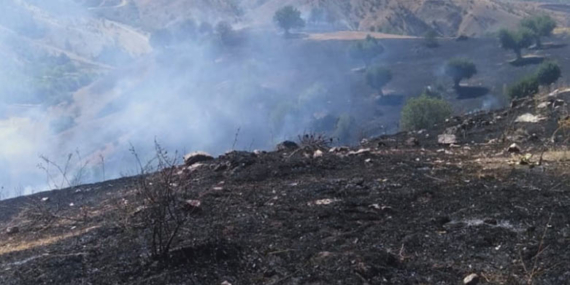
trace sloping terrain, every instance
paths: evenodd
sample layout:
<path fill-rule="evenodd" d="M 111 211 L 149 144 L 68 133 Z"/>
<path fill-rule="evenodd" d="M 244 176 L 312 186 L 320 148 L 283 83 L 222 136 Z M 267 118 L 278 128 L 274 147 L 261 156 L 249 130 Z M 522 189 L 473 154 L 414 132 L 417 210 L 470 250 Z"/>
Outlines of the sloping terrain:
<path fill-rule="evenodd" d="M 124 22 L 150 30 L 159 28 L 191 18 L 199 22 L 207 22 L 214 24 L 223 20 L 234 23 L 239 26 L 251 26 L 259 28 L 273 28 L 272 18 L 275 11 L 286 5 L 293 5 L 302 10 L 304 16 L 309 22 L 308 29 L 375 31 L 419 36 L 432 28 L 444 36 L 454 36 L 459 34 L 474 35 L 483 35 L 494 31 L 501 27 L 515 26 L 521 18 L 532 12 L 547 13 L 552 10 L 538 8 L 537 4 L 494 0 L 426 0 L 410 1 L 388 0 L 381 1 L 359 0 L 342 1 L 338 0 L 325 1 L 317 0 L 226 0 L 206 1 L 202 0 L 182 1 L 170 1 L 127 0 L 123 1 L 83 1 L 93 11 L 106 18 Z"/>
<path fill-rule="evenodd" d="M 266 153 L 231 152 L 215 160 L 169 169 L 149 177 L 134 177 L 39 194 L 1 202 L 0 283 L 5 284 L 330 284 L 458 284 L 468 274 L 477 273 L 481 284 L 565 284 L 569 278 L 570 247 L 570 203 L 565 128 L 557 132 L 559 119 L 568 115 L 569 89 L 527 100 L 516 101 L 510 109 L 451 118 L 445 125 L 430 130 L 382 137 L 365 141 L 356 149 L 328 148 L 321 144 L 306 145 L 302 148 Z M 144 203 L 146 185 L 159 184 L 164 173 L 174 173 L 167 189 L 174 189 L 181 206 L 191 198 L 184 216 L 189 219 L 182 227 L 166 262 L 148 260 L 151 248 L 151 230 L 144 218 L 152 206 Z M 437 136 L 444 132 L 457 136 L 457 143 L 447 146 L 437 144 Z"/>

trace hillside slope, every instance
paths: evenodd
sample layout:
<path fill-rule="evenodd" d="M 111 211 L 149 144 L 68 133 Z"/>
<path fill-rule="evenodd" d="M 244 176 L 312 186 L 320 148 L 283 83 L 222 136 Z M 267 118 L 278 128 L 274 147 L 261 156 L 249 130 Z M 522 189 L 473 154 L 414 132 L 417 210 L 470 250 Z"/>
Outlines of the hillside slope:
<path fill-rule="evenodd" d="M 0 283 L 8 285 L 33 284 L 349 284 L 458 284 L 468 274 L 477 273 L 482 284 L 565 284 L 569 277 L 570 237 L 568 162 L 563 142 L 567 137 L 555 131 L 559 117 L 567 114 L 570 89 L 532 100 L 520 100 L 510 109 L 452 118 L 443 126 L 427 131 L 386 136 L 366 141 L 357 149 L 329 148 L 323 145 L 307 145 L 301 149 L 265 153 L 231 152 L 214 160 L 169 168 L 152 176 L 128 178 L 45 193 L 0 202 Z M 152 220 L 148 218 L 159 204 L 148 201 L 146 189 L 174 190 L 173 210 L 186 217 L 165 263 L 149 259 L 152 247 Z M 445 132 L 459 136 L 456 145 L 437 145 L 437 135 Z M 527 112 L 543 117 L 538 123 L 514 121 Z M 514 141 L 520 154 L 506 151 Z"/>

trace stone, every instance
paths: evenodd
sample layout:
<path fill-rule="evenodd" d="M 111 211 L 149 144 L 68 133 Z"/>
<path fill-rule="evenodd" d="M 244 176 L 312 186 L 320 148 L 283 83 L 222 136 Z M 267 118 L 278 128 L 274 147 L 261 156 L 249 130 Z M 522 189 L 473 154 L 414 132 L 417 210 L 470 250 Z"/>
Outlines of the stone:
<path fill-rule="evenodd" d="M 521 151 L 520 147 L 515 143 L 511 144 L 507 149 L 507 151 L 510 153 L 520 153 Z"/>
<path fill-rule="evenodd" d="M 202 209 L 201 208 L 201 201 L 199 200 L 186 200 L 184 204 L 185 209 L 190 211 L 194 211 Z"/>
<path fill-rule="evenodd" d="M 466 35 L 462 34 L 458 36 L 457 36 L 455 40 L 458 41 L 465 41 L 469 40 L 469 37 Z"/>
<path fill-rule="evenodd" d="M 332 153 L 347 152 L 351 150 L 347 147 L 334 147 L 330 149 L 329 152 Z"/>
<path fill-rule="evenodd" d="M 50 198 L 48 197 L 44 197 L 40 200 L 43 202 L 49 202 Z"/>
<path fill-rule="evenodd" d="M 492 218 L 486 218 L 482 221 L 486 224 L 493 225 L 497 225 L 498 223 L 496 219 Z"/>
<path fill-rule="evenodd" d="M 197 163 L 202 162 L 209 161 L 215 159 L 211 155 L 205 152 L 194 152 L 188 154 L 184 156 L 184 161 L 186 166 L 190 166 Z"/>
<path fill-rule="evenodd" d="M 534 115 L 530 113 L 526 113 L 516 118 L 515 122 L 520 123 L 537 123 L 546 119 L 545 117 Z"/>
<path fill-rule="evenodd" d="M 474 273 L 467 276 L 463 279 L 463 284 L 468 285 L 474 285 L 478 284 L 480 279 L 478 275 Z"/>
<path fill-rule="evenodd" d="M 418 139 L 414 137 L 411 137 L 406 140 L 406 145 L 409 146 L 419 146 L 420 144 Z"/>
<path fill-rule="evenodd" d="M 367 148 L 362 148 L 364 149 L 360 149 L 357 151 L 352 151 L 347 154 L 350 156 L 354 156 L 370 154 L 371 153 L 371 149 Z"/>
<path fill-rule="evenodd" d="M 9 227 L 6 229 L 6 233 L 9 235 L 15 234 L 19 232 L 19 228 L 17 227 Z"/>
<path fill-rule="evenodd" d="M 284 151 L 295 150 L 299 148 L 299 145 L 296 143 L 292 141 L 285 141 L 277 145 L 277 150 L 280 151 Z"/>
<path fill-rule="evenodd" d="M 316 150 L 313 155 L 313 158 L 318 158 L 323 156 L 323 152 L 320 150 Z"/>
<path fill-rule="evenodd" d="M 457 139 L 456 135 L 450 134 L 442 134 L 438 136 L 438 143 L 444 145 L 448 145 L 455 144 L 457 143 Z"/>
<path fill-rule="evenodd" d="M 553 102 L 553 107 L 556 107 L 554 108 L 562 106 L 565 104 L 565 101 L 560 99 L 558 99 Z"/>

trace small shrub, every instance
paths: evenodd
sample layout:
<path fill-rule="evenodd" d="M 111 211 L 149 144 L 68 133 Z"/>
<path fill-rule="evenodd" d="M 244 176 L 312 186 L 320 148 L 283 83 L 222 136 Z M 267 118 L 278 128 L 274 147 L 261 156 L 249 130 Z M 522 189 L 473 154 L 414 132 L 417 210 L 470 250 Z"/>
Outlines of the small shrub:
<path fill-rule="evenodd" d="M 401 117 L 401 128 L 404 130 L 414 130 L 430 128 L 435 124 L 443 122 L 448 117 L 452 114 L 452 109 L 450 104 L 444 100 L 423 95 L 419 97 L 410 99 L 405 105 L 402 110 Z"/>
<path fill-rule="evenodd" d="M 438 35 L 436 31 L 432 29 L 429 30 L 429 31 L 425 33 L 424 38 L 424 45 L 427 47 L 431 48 L 435 48 L 439 46 L 439 43 L 437 39 L 438 37 Z"/>
<path fill-rule="evenodd" d="M 373 88 L 378 91 L 379 95 L 383 95 L 382 89 L 385 85 L 391 81 L 393 77 L 392 72 L 388 69 L 380 66 L 376 66 L 368 69 L 366 73 L 366 80 L 367 84 Z"/>
<path fill-rule="evenodd" d="M 353 59 L 362 60 L 367 68 L 371 64 L 372 60 L 384 52 L 384 48 L 377 39 L 369 35 L 363 40 L 353 43 L 349 49 L 349 54 Z"/>
<path fill-rule="evenodd" d="M 472 61 L 466 59 L 456 58 L 451 60 L 446 64 L 445 69 L 445 74 L 453 79 L 455 88 L 458 88 L 461 80 L 470 78 L 477 73 L 477 69 L 475 65 Z"/>
<path fill-rule="evenodd" d="M 290 5 L 288 5 L 276 11 L 273 19 L 277 25 L 285 31 L 285 35 L 289 35 L 291 29 L 300 29 L 305 27 L 305 21 L 301 17 L 301 12 L 296 8 Z"/>
<path fill-rule="evenodd" d="M 539 92 L 539 82 L 536 76 L 529 76 L 524 78 L 515 84 L 510 86 L 507 91 L 508 96 L 513 99 L 517 98 L 521 98 L 531 96 Z"/>
<path fill-rule="evenodd" d="M 328 137 L 324 134 L 314 133 L 305 133 L 307 134 L 300 135 L 298 136 L 299 144 L 303 149 L 315 150 L 322 149 L 327 149 L 333 141 L 333 139 Z"/>
<path fill-rule="evenodd" d="M 155 141 L 155 146 L 156 156 L 147 164 L 143 166 L 133 146 L 130 150 L 136 159 L 141 171 L 137 181 L 137 196 L 142 199 L 141 214 L 141 221 L 145 229 L 149 230 L 150 234 L 147 240 L 151 251 L 150 255 L 152 259 L 163 261 L 168 260 L 170 249 L 178 243 L 181 230 L 188 220 L 188 214 L 180 205 L 180 195 L 177 183 L 175 183 L 178 160 L 178 155 L 176 154 L 172 157 Z"/>
<path fill-rule="evenodd" d="M 536 75 L 539 84 L 543 86 L 548 86 L 556 82 L 561 76 L 561 71 L 560 67 L 556 62 L 552 61 L 546 61 L 541 64 L 538 69 Z"/>

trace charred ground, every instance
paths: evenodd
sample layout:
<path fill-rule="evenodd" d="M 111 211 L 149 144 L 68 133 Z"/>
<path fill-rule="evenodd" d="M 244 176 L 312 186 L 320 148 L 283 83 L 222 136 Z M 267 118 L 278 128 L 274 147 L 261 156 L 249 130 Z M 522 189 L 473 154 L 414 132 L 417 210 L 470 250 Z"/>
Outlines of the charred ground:
<path fill-rule="evenodd" d="M 566 264 L 570 263 L 570 210 L 564 130 L 555 133 L 566 115 L 569 92 L 556 92 L 551 95 L 515 102 L 512 108 L 452 118 L 444 125 L 431 130 L 381 137 L 363 142 L 359 148 L 305 149 L 264 153 L 232 152 L 202 164 L 178 167 L 175 184 L 182 201 L 190 199 L 200 201 L 200 206 L 187 213 L 190 218 L 165 263 L 149 259 L 148 229 L 140 226 L 145 209 L 141 209 L 136 177 L 60 190 L 1 202 L 0 284 L 221 284 L 225 281 L 236 284 L 456 284 L 470 273 L 479 274 L 482 284 L 565 284 L 570 277 Z M 456 134 L 457 144 L 445 146 L 438 144 L 438 134 Z M 538 123 L 515 122 L 525 112 L 542 117 Z M 508 153 L 507 149 L 515 141 L 521 154 Z"/>

